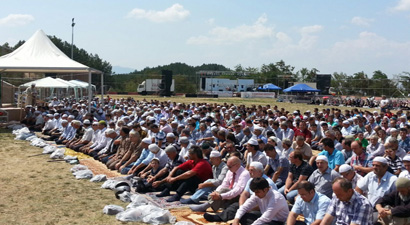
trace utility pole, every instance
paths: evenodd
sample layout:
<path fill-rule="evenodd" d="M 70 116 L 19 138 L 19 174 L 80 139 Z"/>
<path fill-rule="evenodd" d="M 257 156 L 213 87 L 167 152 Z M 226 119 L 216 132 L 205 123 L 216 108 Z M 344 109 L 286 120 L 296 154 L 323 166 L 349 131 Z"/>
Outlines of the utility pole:
<path fill-rule="evenodd" d="M 72 36 L 71 51 L 71 59 L 73 59 L 73 47 L 74 33 L 74 27 L 75 25 L 74 18 L 72 18 L 72 25 L 71 23 L 72 29 Z"/>
<path fill-rule="evenodd" d="M 75 25 L 74 18 L 72 18 L 72 25 L 71 23 L 72 29 L 72 36 L 71 51 L 71 58 L 73 61 L 73 47 L 74 33 L 74 27 Z M 71 80 L 73 80 L 73 75 L 71 72 Z"/>

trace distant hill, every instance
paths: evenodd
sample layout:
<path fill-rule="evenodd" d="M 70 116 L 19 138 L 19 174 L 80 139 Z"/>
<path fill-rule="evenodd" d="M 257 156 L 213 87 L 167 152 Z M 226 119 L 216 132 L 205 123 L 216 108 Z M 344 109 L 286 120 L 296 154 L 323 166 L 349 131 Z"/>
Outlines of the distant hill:
<path fill-rule="evenodd" d="M 147 67 L 140 71 L 136 70 L 131 73 L 136 74 L 161 74 L 162 69 L 163 70 L 169 70 L 173 71 L 173 74 L 176 75 L 180 74 L 185 75 L 193 75 L 198 71 L 203 70 L 224 71 L 229 71 L 230 69 L 222 65 L 216 64 L 204 64 L 200 66 L 191 66 L 184 63 L 176 62 L 178 63 L 172 63 L 168 65 L 159 66 L 150 68 L 151 67 Z"/>

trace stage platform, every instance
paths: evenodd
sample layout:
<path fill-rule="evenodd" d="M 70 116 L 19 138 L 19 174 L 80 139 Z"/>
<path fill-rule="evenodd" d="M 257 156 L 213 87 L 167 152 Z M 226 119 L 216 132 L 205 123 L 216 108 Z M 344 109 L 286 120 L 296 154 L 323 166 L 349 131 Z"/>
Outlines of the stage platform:
<path fill-rule="evenodd" d="M 16 121 L 21 121 L 23 117 L 24 119 L 25 114 L 24 109 L 20 108 L 12 107 L 3 108 L 5 107 L 1 108 L 0 107 L 0 112 L 4 112 L 5 111 L 7 115 L 7 121 L 3 121 L 5 122 Z M 6 116 L 4 115 L 0 115 L 0 117 Z"/>

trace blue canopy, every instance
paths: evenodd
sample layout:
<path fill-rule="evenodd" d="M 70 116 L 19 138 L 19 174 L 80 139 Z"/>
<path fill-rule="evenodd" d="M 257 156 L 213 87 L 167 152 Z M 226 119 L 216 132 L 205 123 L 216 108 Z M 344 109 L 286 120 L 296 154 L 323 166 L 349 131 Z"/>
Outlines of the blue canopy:
<path fill-rule="evenodd" d="M 281 90 L 281 88 L 271 83 L 269 83 L 262 86 L 263 87 L 258 87 L 258 90 Z"/>
<path fill-rule="evenodd" d="M 316 89 L 313 88 L 305 84 L 299 84 L 292 86 L 283 90 L 283 92 L 295 92 L 299 93 L 314 92 L 320 92 L 320 90 Z"/>

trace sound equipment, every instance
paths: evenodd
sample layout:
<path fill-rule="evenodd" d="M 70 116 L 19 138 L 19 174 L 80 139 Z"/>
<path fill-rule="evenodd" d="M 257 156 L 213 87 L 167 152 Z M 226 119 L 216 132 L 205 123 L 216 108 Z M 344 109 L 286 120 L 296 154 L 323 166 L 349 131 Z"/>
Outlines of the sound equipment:
<path fill-rule="evenodd" d="M 316 85 L 317 89 L 321 90 L 320 94 L 327 95 L 329 95 L 329 89 L 331 86 L 331 75 L 329 74 L 317 74 L 316 77 Z"/>
<path fill-rule="evenodd" d="M 171 88 L 173 77 L 173 72 L 169 70 L 162 70 L 162 75 L 160 87 L 160 96 L 171 96 Z"/>

